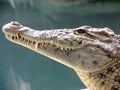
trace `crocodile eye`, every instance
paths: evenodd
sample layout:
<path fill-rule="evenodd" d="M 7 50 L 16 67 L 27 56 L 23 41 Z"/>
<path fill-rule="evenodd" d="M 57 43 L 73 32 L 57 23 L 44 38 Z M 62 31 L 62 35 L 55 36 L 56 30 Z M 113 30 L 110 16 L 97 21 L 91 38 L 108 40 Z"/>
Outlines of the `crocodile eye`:
<path fill-rule="evenodd" d="M 86 30 L 82 29 L 78 29 L 73 32 L 78 35 L 78 34 L 82 34 L 86 33 Z"/>

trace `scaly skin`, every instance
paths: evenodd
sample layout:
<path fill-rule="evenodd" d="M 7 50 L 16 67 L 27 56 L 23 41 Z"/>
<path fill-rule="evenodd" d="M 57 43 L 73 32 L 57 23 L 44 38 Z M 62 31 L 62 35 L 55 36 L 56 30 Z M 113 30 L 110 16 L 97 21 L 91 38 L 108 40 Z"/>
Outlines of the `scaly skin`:
<path fill-rule="evenodd" d="M 120 90 L 120 35 L 116 35 L 111 29 L 107 28 L 93 28 L 89 26 L 83 26 L 78 28 L 72 29 L 57 29 L 40 31 L 34 30 L 28 27 L 26 27 L 17 22 L 12 22 L 7 24 L 2 27 L 3 31 L 7 39 L 15 43 L 19 44 L 35 51 L 46 56 L 75 70 L 75 71 L 83 82 L 87 87 L 90 90 Z"/>

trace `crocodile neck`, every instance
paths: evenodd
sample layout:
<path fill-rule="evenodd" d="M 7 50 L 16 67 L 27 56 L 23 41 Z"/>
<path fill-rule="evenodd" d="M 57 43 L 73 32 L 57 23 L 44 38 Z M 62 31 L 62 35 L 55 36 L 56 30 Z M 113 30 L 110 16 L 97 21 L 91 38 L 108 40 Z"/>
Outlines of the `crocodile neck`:
<path fill-rule="evenodd" d="M 4 32 L 7 39 L 13 42 L 28 48 L 30 49 L 46 56 L 75 70 L 85 85 L 91 90 L 119 90 L 120 88 L 120 61 L 120 36 L 115 34 L 111 29 L 107 28 L 93 28 L 89 26 L 83 26 L 78 28 L 72 29 L 57 29 L 40 31 L 32 29 L 28 27 L 26 27 L 17 22 L 12 22 L 3 26 L 3 32 Z M 108 83 L 112 82 L 111 83 L 111 84 Z"/>
<path fill-rule="evenodd" d="M 80 71 L 76 71 L 76 72 L 80 78 L 89 89 L 90 90 L 119 90 L 120 88 L 120 72 L 119 74 L 120 70 L 120 60 L 114 60 L 116 61 L 112 62 L 104 67 L 100 70 L 96 72 L 88 73 L 84 73 Z"/>

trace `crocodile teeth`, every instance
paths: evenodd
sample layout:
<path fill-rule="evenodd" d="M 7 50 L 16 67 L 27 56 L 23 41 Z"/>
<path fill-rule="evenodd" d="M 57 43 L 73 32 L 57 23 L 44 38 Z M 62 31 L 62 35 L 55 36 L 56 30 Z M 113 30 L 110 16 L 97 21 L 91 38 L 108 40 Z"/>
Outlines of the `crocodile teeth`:
<path fill-rule="evenodd" d="M 50 43 L 48 42 L 45 44 L 50 45 Z"/>
<path fill-rule="evenodd" d="M 59 46 L 56 47 L 59 48 Z"/>
<path fill-rule="evenodd" d="M 7 33 L 7 37 L 14 41 L 16 41 L 28 44 L 29 45 L 36 49 L 39 47 L 41 48 L 44 47 L 50 47 L 48 46 L 53 47 L 54 47 L 60 50 L 67 50 L 65 51 L 70 50 L 72 50 L 72 48 L 66 47 L 61 47 L 60 45 L 56 44 L 52 41 L 48 41 L 37 43 L 35 42 L 37 41 L 33 41 L 21 36 L 22 35 L 16 34 L 16 36 L 12 36 L 8 34 Z"/>
<path fill-rule="evenodd" d="M 44 43 L 41 43 L 42 48 L 44 45 Z"/>
<path fill-rule="evenodd" d="M 50 41 L 50 44 L 53 44 L 53 41 Z"/>
<path fill-rule="evenodd" d="M 79 41 L 81 39 L 77 38 L 76 37 L 76 41 Z"/>
<path fill-rule="evenodd" d="M 61 47 L 61 51 L 62 50 L 65 48 Z"/>
<path fill-rule="evenodd" d="M 63 48 L 66 50 L 68 50 L 68 48 Z"/>

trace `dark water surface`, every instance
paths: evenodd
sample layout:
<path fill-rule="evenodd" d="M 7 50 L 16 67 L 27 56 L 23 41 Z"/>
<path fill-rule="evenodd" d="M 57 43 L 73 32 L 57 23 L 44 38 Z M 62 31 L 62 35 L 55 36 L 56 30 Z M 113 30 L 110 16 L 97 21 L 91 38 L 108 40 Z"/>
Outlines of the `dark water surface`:
<path fill-rule="evenodd" d="M 0 90 L 80 90 L 81 88 L 85 88 L 85 87 L 79 79 L 75 72 L 71 69 L 63 65 L 53 61 L 52 60 L 41 55 L 37 53 L 27 49 L 21 46 L 14 44 L 10 42 L 6 39 L 5 38 L 1 29 L 0 34 Z M 6 1 L 7 2 L 0 1 L 0 29 L 5 24 L 9 22 L 14 20 L 18 21 L 24 25 L 28 26 L 35 29 L 42 29 L 63 28 L 73 28 L 78 27 L 82 25 L 90 25 L 94 27 L 109 27 L 115 31 L 116 33 L 120 33 L 120 10 L 117 9 L 117 7 L 120 8 L 120 4 L 119 3 L 115 4 L 109 6 L 109 4 L 105 5 L 91 6 L 93 7 L 84 5 L 81 8 L 74 5 L 69 7 L 70 6 L 62 6 L 58 5 L 58 6 L 54 5 L 49 6 L 48 7 L 49 3 L 45 4 L 46 5 L 40 3 L 33 5 L 33 6 L 29 4 L 16 4 L 16 6 L 12 5 Z"/>

